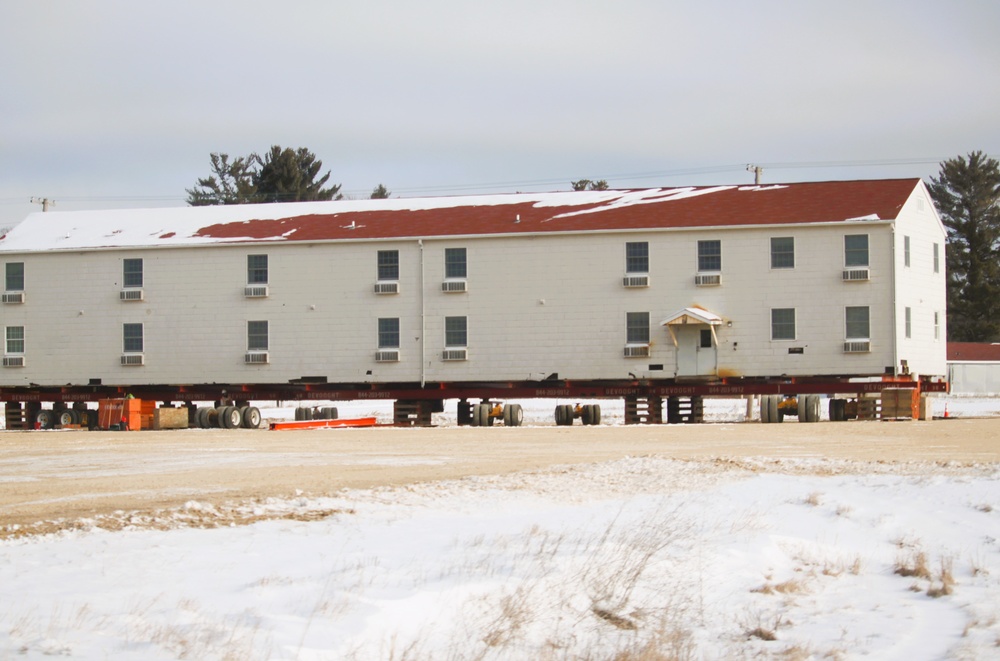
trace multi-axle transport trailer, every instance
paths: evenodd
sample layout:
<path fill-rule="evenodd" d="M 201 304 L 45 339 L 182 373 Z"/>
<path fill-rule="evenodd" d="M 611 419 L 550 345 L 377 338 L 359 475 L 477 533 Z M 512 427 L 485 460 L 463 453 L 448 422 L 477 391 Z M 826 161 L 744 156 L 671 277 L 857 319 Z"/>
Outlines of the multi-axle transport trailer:
<path fill-rule="evenodd" d="M 458 424 L 516 426 L 524 420 L 519 400 L 556 399 L 555 424 L 599 424 L 601 400 L 624 399 L 625 423 L 701 422 L 704 397 L 758 398 L 762 421 L 816 420 L 823 405 L 832 420 L 873 417 L 879 401 L 891 417 L 919 416 L 921 396 L 946 389 L 944 229 L 925 185 L 918 179 L 572 192 L 33 214 L 0 239 L 2 269 L 0 394 L 11 429 L 61 423 L 90 424 L 97 401 L 129 397 L 165 406 L 186 406 L 189 425 L 239 426 L 260 418 L 253 401 L 313 403 L 368 399 L 393 401 L 396 424 L 428 425 L 447 400 L 457 400 Z"/>

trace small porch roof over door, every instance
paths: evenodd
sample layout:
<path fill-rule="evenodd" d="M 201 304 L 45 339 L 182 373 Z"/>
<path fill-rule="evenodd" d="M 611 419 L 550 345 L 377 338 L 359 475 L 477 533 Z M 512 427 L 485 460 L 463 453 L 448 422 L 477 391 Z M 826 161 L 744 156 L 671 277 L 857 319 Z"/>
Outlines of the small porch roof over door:
<path fill-rule="evenodd" d="M 678 344 L 676 335 L 673 329 L 675 326 L 688 325 L 708 325 L 712 333 L 713 339 L 717 347 L 718 339 L 714 328 L 722 324 L 722 317 L 702 308 L 694 307 L 686 307 L 670 315 L 659 323 L 661 326 L 665 326 L 669 332 L 676 348 Z"/>

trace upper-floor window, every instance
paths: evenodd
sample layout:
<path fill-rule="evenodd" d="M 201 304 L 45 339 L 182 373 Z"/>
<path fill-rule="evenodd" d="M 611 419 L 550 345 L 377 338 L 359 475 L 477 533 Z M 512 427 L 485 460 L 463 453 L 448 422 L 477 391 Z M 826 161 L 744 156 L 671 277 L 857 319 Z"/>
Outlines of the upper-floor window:
<path fill-rule="evenodd" d="M 845 335 L 847 339 L 870 339 L 870 316 L 869 307 L 865 306 L 848 306 L 845 311 Z"/>
<path fill-rule="evenodd" d="M 771 340 L 796 340 L 796 313 L 795 308 L 776 308 L 771 310 Z"/>
<path fill-rule="evenodd" d="M 399 318 L 378 318 L 378 348 L 382 349 L 389 348 L 399 348 L 400 344 L 400 331 Z"/>
<path fill-rule="evenodd" d="M 127 353 L 140 353 L 144 351 L 143 330 L 143 323 L 125 323 L 123 326 L 123 351 Z"/>
<path fill-rule="evenodd" d="M 936 311 L 933 314 L 933 328 L 934 340 L 940 340 L 940 312 Z"/>
<path fill-rule="evenodd" d="M 256 255 L 248 255 L 247 260 L 247 285 L 259 284 L 264 285 L 268 284 L 268 254 L 258 254 Z"/>
<path fill-rule="evenodd" d="M 459 279 L 467 277 L 467 255 L 466 248 L 445 248 L 445 278 L 455 278 Z"/>
<path fill-rule="evenodd" d="M 5 290 L 11 292 L 24 291 L 24 262 L 8 262 L 5 266 Z"/>
<path fill-rule="evenodd" d="M 939 273 L 940 271 L 939 243 L 933 243 L 933 273 Z"/>
<path fill-rule="evenodd" d="M 911 336 L 912 328 L 911 324 L 912 320 L 912 316 L 911 307 L 904 307 L 904 318 L 905 338 L 909 339 Z"/>
<path fill-rule="evenodd" d="M 394 281 L 399 280 L 399 250 L 380 250 L 377 254 L 377 279 L 380 281 Z"/>
<path fill-rule="evenodd" d="M 904 267 L 911 267 L 910 252 L 910 248 L 911 248 L 909 236 L 904 235 Z"/>
<path fill-rule="evenodd" d="M 845 235 L 844 245 L 845 253 L 845 266 L 850 267 L 865 267 L 869 265 L 869 238 L 867 234 L 861 234 L 857 235 Z"/>
<path fill-rule="evenodd" d="M 143 285 L 143 259 L 123 259 L 123 287 L 130 288 L 141 288 Z"/>
<path fill-rule="evenodd" d="M 721 240 L 702 240 L 698 242 L 698 271 L 721 271 Z"/>
<path fill-rule="evenodd" d="M 247 321 L 247 351 L 267 351 L 269 348 L 269 322 L 266 320 Z"/>
<path fill-rule="evenodd" d="M 649 312 L 628 312 L 626 316 L 626 342 L 629 344 L 648 344 L 650 339 L 650 317 Z"/>
<path fill-rule="evenodd" d="M 25 334 L 23 326 L 8 326 L 6 329 L 6 338 L 5 353 L 10 354 L 23 354 L 25 350 Z"/>
<path fill-rule="evenodd" d="M 777 269 L 794 268 L 795 264 L 794 241 L 794 237 L 772 237 L 770 240 L 771 256 L 771 269 Z"/>
<path fill-rule="evenodd" d="M 468 342 L 467 327 L 467 317 L 463 316 L 445 317 L 445 343 L 446 347 L 466 347 Z"/>
<path fill-rule="evenodd" d="M 649 273 L 649 249 L 648 242 L 628 242 L 625 244 L 626 264 L 626 273 Z"/>

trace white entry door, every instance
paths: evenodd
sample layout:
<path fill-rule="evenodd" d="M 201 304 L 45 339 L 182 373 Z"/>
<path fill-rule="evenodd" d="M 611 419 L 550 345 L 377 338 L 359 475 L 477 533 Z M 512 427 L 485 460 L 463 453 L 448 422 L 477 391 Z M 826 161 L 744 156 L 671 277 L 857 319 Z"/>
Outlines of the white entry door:
<path fill-rule="evenodd" d="M 701 324 L 691 324 L 674 326 L 677 342 L 677 376 L 712 376 L 717 374 L 717 352 L 710 326 Z"/>

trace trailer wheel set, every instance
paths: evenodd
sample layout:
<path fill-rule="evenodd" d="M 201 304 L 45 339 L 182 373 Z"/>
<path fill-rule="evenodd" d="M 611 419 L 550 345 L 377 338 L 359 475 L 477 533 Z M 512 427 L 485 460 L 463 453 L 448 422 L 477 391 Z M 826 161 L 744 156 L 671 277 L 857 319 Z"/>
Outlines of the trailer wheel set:
<path fill-rule="evenodd" d="M 262 419 L 258 408 L 250 406 L 223 406 L 219 407 L 200 407 L 195 410 L 193 418 L 194 426 L 201 428 L 216 428 L 231 429 L 238 428 L 255 429 L 259 427 Z"/>

